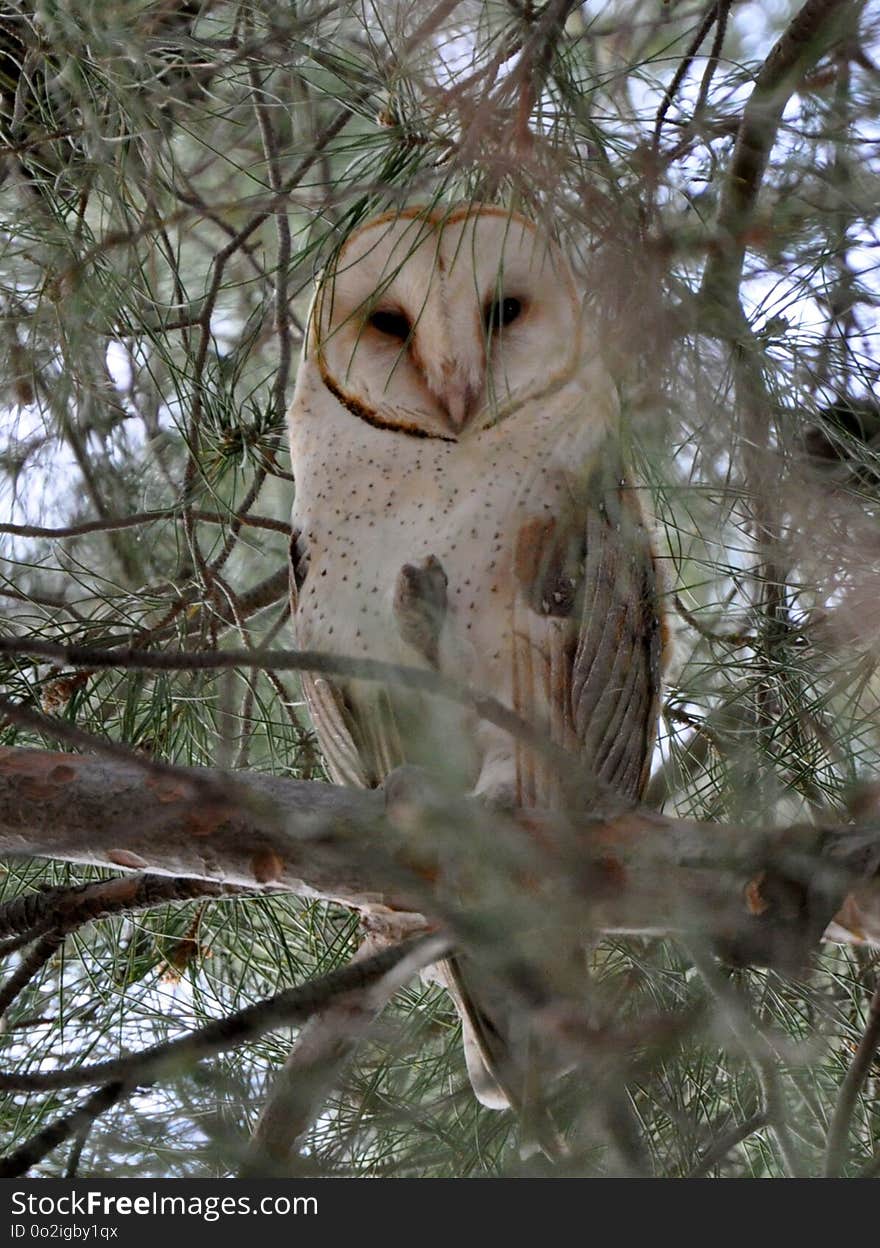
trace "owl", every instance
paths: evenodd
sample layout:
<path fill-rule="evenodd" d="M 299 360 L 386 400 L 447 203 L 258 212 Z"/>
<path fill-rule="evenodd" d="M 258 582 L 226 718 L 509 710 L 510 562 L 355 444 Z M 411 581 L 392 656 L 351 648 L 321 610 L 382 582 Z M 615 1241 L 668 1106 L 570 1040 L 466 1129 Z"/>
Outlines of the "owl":
<path fill-rule="evenodd" d="M 585 297 L 561 251 L 534 223 L 501 207 L 470 206 L 397 211 L 371 220 L 347 236 L 318 283 L 289 419 L 295 491 L 291 552 L 294 629 L 299 647 L 428 668 L 492 695 L 547 733 L 589 775 L 626 799 L 638 799 L 645 785 L 657 715 L 663 637 L 653 553 L 638 495 L 622 466 L 615 387 L 601 360 Z M 554 809 L 563 801 L 559 772 L 529 746 L 465 707 L 393 684 L 306 677 L 303 689 L 329 772 L 336 783 L 376 788 L 404 763 L 422 766 L 489 803 Z M 497 1108 L 517 1103 L 519 1078 L 499 1016 L 474 989 L 473 969 L 462 955 L 442 969 L 462 1018 L 467 1067 L 478 1099 Z"/>

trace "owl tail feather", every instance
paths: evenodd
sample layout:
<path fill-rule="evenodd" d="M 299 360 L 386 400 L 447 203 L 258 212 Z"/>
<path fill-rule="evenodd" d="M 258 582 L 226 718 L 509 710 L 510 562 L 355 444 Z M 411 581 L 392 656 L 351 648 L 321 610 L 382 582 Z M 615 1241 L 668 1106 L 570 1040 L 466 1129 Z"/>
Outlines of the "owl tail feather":
<path fill-rule="evenodd" d="M 495 1110 L 516 1109 L 516 1098 L 506 1089 L 501 1070 L 509 1061 L 508 1048 L 501 1033 L 487 1014 L 476 1003 L 465 982 L 460 958 L 450 958 L 438 967 L 443 981 L 454 1000 L 461 1019 L 463 1045 L 468 1073 L 476 1098 L 486 1107 Z"/>
<path fill-rule="evenodd" d="M 550 1112 L 540 1101 L 540 1096 L 528 1095 L 529 1070 L 517 1071 L 518 1065 L 500 1019 L 496 1020 L 479 1004 L 469 986 L 462 958 L 454 956 L 436 965 L 439 976 L 454 1000 L 461 1019 L 463 1045 L 468 1073 L 475 1096 L 487 1108 L 495 1110 L 513 1109 L 520 1121 L 521 1133 L 520 1154 L 524 1160 L 540 1151 L 552 1162 L 560 1162 L 569 1153 Z"/>

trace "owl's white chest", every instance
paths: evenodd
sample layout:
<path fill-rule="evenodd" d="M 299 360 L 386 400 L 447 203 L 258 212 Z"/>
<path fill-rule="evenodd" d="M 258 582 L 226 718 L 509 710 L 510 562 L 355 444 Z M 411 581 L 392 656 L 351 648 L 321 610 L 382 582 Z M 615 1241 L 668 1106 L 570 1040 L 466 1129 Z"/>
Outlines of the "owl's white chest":
<path fill-rule="evenodd" d="M 297 487 L 292 520 L 309 553 L 309 569 L 297 612 L 297 635 L 300 646 L 403 663 L 422 661 L 401 638 L 393 613 L 394 586 L 403 564 L 417 564 L 432 554 L 440 560 L 447 577 L 448 628 L 456 640 L 459 661 L 467 666 L 503 661 L 514 589 L 512 563 L 516 532 L 526 519 L 558 512 L 566 475 L 576 474 L 603 431 L 578 428 L 552 408 L 541 415 L 526 410 L 501 424 L 455 443 L 376 429 L 341 409 L 318 420 L 300 419 L 294 430 L 292 449 Z M 464 680 L 473 673 L 457 671 Z"/>

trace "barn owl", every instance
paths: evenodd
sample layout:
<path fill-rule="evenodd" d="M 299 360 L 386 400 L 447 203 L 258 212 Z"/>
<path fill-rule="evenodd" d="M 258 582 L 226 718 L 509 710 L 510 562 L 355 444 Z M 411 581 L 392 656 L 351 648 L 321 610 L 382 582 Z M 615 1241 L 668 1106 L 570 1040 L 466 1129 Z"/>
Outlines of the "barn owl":
<path fill-rule="evenodd" d="M 294 628 L 299 647 L 434 669 L 499 699 L 583 762 L 584 769 L 626 798 L 638 798 L 645 782 L 655 727 L 662 650 L 654 561 L 638 498 L 621 467 L 616 396 L 570 266 L 557 248 L 531 221 L 497 207 L 472 206 L 442 210 L 410 209 L 372 219 L 348 236 L 319 281 L 289 420 L 295 492 L 291 553 Z M 421 764 L 487 801 L 548 808 L 560 803 L 559 775 L 543 758 L 470 709 L 389 684 L 305 678 L 305 695 L 331 777 L 338 783 L 377 788 L 401 763 Z M 447 982 L 462 1016 L 468 1071 L 479 1100 L 498 1109 L 517 1099 L 498 1026 L 470 992 L 465 958 L 446 966 Z"/>

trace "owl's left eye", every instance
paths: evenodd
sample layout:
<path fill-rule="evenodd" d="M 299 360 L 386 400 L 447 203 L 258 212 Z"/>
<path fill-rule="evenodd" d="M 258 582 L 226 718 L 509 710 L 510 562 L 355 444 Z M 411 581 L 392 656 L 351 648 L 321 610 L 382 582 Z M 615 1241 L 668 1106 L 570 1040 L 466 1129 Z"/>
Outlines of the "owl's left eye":
<path fill-rule="evenodd" d="M 522 303 L 518 298 L 507 297 L 502 299 L 494 300 L 487 304 L 484 313 L 486 328 L 491 332 L 497 331 L 509 325 L 519 318 L 522 312 Z"/>
<path fill-rule="evenodd" d="M 409 320 L 403 313 L 390 310 L 376 310 L 369 318 L 369 324 L 383 335 L 404 341 L 409 337 L 411 328 Z"/>

